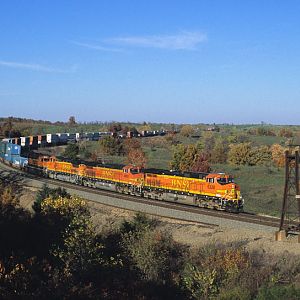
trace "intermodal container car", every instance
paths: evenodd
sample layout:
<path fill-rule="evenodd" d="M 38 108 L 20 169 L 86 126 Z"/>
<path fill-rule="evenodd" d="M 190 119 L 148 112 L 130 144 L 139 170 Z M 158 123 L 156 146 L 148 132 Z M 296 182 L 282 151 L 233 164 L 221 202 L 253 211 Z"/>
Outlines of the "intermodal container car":
<path fill-rule="evenodd" d="M 21 146 L 25 147 L 23 146 L 29 146 L 30 139 L 28 138 L 30 137 L 21 137 Z"/>
<path fill-rule="evenodd" d="M 47 143 L 47 136 L 45 135 L 39 135 L 37 136 L 38 138 L 38 145 L 43 146 Z"/>
<path fill-rule="evenodd" d="M 12 155 L 20 155 L 21 153 L 21 146 L 19 145 L 14 144 L 10 143 L 7 143 L 6 148 L 6 153 Z"/>

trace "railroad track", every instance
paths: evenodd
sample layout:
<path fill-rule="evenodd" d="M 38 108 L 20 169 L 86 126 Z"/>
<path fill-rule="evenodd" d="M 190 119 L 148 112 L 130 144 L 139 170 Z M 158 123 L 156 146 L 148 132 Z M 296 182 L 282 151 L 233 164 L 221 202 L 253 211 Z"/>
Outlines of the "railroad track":
<path fill-rule="evenodd" d="M 152 199 L 135 196 L 134 195 L 122 194 L 116 192 L 97 189 L 76 185 L 74 184 L 47 178 L 43 178 L 36 175 L 26 173 L 26 172 L 13 168 L 5 164 L 1 163 L 1 166 L 11 171 L 17 172 L 23 176 L 29 179 L 37 180 L 41 182 L 63 187 L 68 189 L 77 190 L 82 192 L 115 198 L 141 204 L 150 205 L 167 209 L 171 209 L 192 214 L 208 216 L 214 218 L 220 218 L 228 220 L 270 227 L 274 228 L 279 228 L 280 219 L 278 218 L 267 216 L 263 216 L 245 212 L 236 214 L 227 212 L 193 206 L 185 204 Z M 206 227 L 213 227 L 218 225 L 200 221 L 196 222 Z M 180 218 L 174 217 L 173 219 L 184 220 Z M 120 207 L 116 205 L 112 205 L 108 204 L 109 206 Z M 89 201 L 100 203 L 98 201 L 92 200 Z"/>

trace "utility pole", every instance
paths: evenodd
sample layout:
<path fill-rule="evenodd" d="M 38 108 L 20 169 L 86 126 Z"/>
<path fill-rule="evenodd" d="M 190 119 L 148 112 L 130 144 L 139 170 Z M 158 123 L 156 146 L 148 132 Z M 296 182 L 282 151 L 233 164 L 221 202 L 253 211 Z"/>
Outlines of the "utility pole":
<path fill-rule="evenodd" d="M 276 231 L 275 239 L 278 241 L 284 240 L 290 235 L 298 234 L 298 242 L 300 242 L 300 205 L 299 182 L 299 154 L 296 150 L 294 154 L 289 151 L 285 151 L 285 183 L 281 214 L 280 224 L 278 233 Z"/>

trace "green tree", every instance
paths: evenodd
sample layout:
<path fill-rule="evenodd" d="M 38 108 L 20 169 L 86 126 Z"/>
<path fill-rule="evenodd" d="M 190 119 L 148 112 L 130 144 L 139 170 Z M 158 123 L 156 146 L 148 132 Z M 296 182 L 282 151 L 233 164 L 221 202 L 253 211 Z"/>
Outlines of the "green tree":
<path fill-rule="evenodd" d="M 210 162 L 213 163 L 218 163 L 222 164 L 226 162 L 227 160 L 228 152 L 229 148 L 226 142 L 222 140 L 217 140 L 212 150 L 210 158 Z"/>
<path fill-rule="evenodd" d="M 99 141 L 100 145 L 100 148 L 103 153 L 110 155 L 119 155 L 123 153 L 123 146 L 121 140 L 118 139 L 111 136 L 106 136 Z"/>
<path fill-rule="evenodd" d="M 79 146 L 76 144 L 71 143 L 73 144 L 68 144 L 63 154 L 62 155 L 66 158 L 73 160 L 76 160 L 77 158 L 78 153 L 79 155 Z"/>
<path fill-rule="evenodd" d="M 57 258 L 64 269 L 64 273 L 68 276 L 75 275 L 78 273 L 83 272 L 96 265 L 102 265 L 103 261 L 102 253 L 103 245 L 98 241 L 96 232 L 92 223 L 90 213 L 88 209 L 87 204 L 84 200 L 77 197 L 66 198 L 61 197 L 57 198 L 48 198 L 42 201 L 41 206 L 41 215 L 53 220 L 61 224 L 60 228 L 61 240 L 57 240 L 52 246 L 51 252 L 54 257 Z"/>
<path fill-rule="evenodd" d="M 74 116 L 70 116 L 69 119 L 68 123 L 71 127 L 72 126 L 76 125 L 76 121 Z"/>

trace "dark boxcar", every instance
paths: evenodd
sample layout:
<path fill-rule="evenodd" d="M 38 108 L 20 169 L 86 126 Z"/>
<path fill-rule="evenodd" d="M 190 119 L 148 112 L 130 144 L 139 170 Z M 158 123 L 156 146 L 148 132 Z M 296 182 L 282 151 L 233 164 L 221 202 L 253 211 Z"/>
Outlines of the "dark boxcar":
<path fill-rule="evenodd" d="M 68 134 L 66 133 L 57 133 L 57 135 L 59 139 L 59 143 L 63 144 L 67 143 L 68 139 Z"/>
<path fill-rule="evenodd" d="M 38 136 L 30 136 L 29 139 L 29 143 L 30 149 L 37 149 L 38 147 Z"/>
<path fill-rule="evenodd" d="M 47 141 L 47 136 L 45 135 L 40 135 L 36 136 L 38 137 L 38 146 L 42 147 L 46 145 Z"/>
<path fill-rule="evenodd" d="M 99 133 L 100 132 L 94 132 L 93 135 L 93 139 L 94 141 L 98 141 L 100 136 Z"/>
<path fill-rule="evenodd" d="M 70 142 L 75 142 L 76 140 L 76 133 L 67 133 L 67 141 Z"/>
<path fill-rule="evenodd" d="M 57 144 L 59 142 L 59 138 L 57 134 L 47 134 L 47 143 L 50 144 Z"/>
<path fill-rule="evenodd" d="M 22 138 L 19 137 L 15 138 L 15 142 L 14 143 L 18 145 L 21 145 L 21 139 Z"/>

